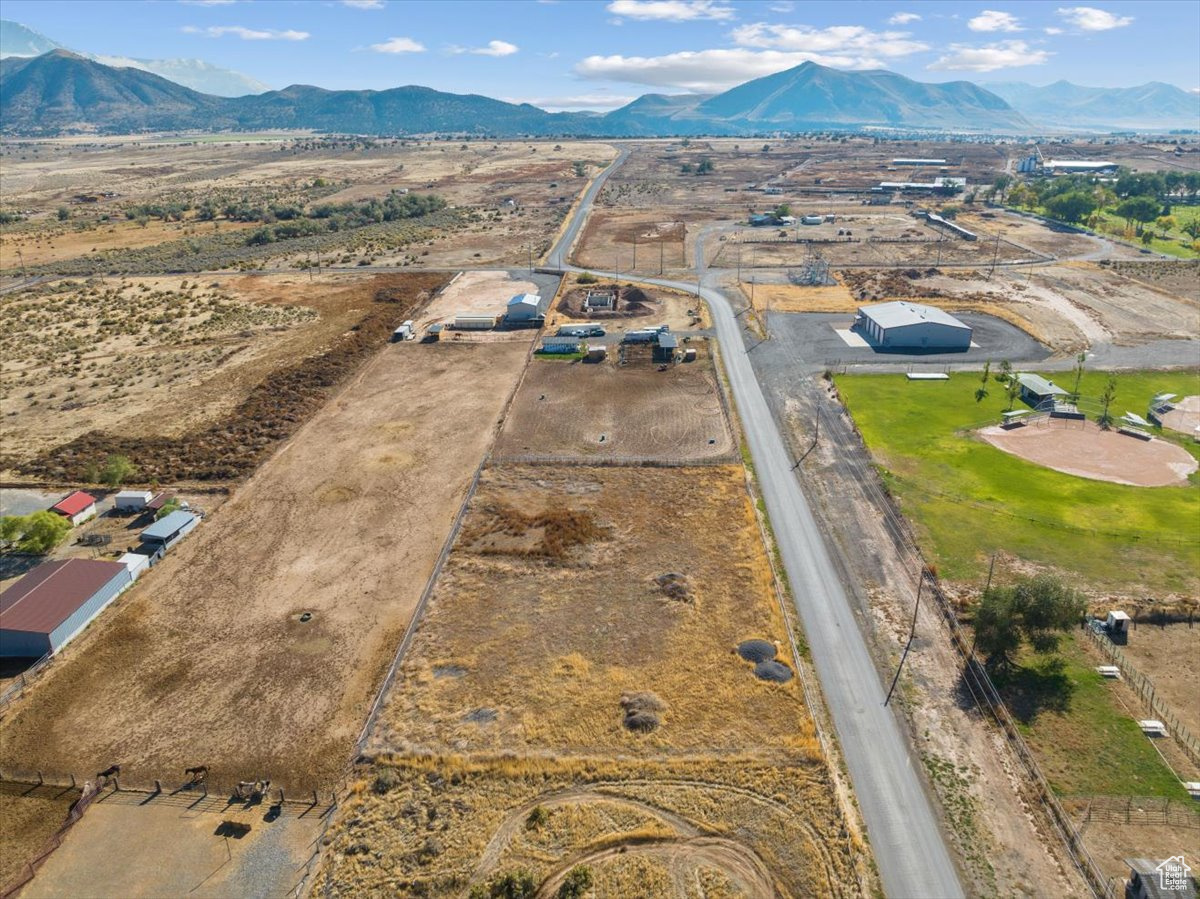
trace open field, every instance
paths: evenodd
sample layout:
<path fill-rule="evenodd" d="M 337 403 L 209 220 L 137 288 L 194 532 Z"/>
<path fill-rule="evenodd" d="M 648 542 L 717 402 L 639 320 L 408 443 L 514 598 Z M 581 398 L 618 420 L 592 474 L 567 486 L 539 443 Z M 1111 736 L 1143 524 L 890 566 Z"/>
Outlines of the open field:
<path fill-rule="evenodd" d="M 267 804 L 230 803 L 225 796 L 201 799 L 198 793 L 148 797 L 141 793 L 109 792 L 94 802 L 20 895 L 26 899 L 41 897 L 120 899 L 135 896 L 185 896 L 190 894 L 231 899 L 248 896 L 284 897 L 297 886 L 320 833 L 322 820 L 319 809 L 300 817 L 306 807 L 284 806 L 274 814 Z M 226 821 L 249 826 L 246 834 L 232 835 Z"/>
<path fill-rule="evenodd" d="M 843 816 L 798 679 L 741 466 L 651 469 L 504 465 L 488 468 L 368 745 L 369 765 L 335 825 L 319 879 L 335 897 L 385 890 L 403 895 L 466 895 L 470 886 L 525 869 L 548 897 L 576 864 L 591 868 L 596 895 L 745 896 L 859 895 L 872 889 L 863 842 Z M 749 638 L 777 662 L 758 666 L 788 680 L 761 680 L 734 648 Z"/>
<path fill-rule="evenodd" d="M 758 638 L 777 643 L 780 660 L 791 667 L 785 628 L 771 586 L 771 576 L 739 466 L 690 469 L 499 467 L 487 471 L 370 745 L 374 752 L 535 751 L 641 754 L 652 752 L 754 752 L 766 757 L 820 758 L 820 750 L 796 679 L 780 684 L 760 681 L 733 650 L 743 640 Z M 622 696 L 653 693 L 662 725 L 643 735 L 622 727 Z"/>
<path fill-rule="evenodd" d="M 698 460 L 732 455 L 734 442 L 720 399 L 709 347 L 700 340 L 689 344 L 698 351 L 696 362 L 675 364 L 664 372 L 649 361 L 649 353 L 644 360 L 619 366 L 615 352 L 604 363 L 564 362 L 539 358 L 529 367 L 494 451 L 499 457 L 531 454 L 583 458 L 654 458 L 668 460 Z"/>
<path fill-rule="evenodd" d="M 975 428 L 996 423 L 1007 404 L 1000 384 L 989 385 L 989 396 L 978 403 L 973 394 L 980 383 L 978 375 L 959 373 L 946 382 L 910 383 L 901 375 L 839 376 L 837 387 L 891 489 L 918 532 L 930 560 L 951 580 L 973 580 L 983 575 L 991 552 L 1006 551 L 1037 565 L 1060 569 L 1099 589 L 1151 589 L 1186 597 L 1194 594 L 1200 569 L 1200 548 L 1195 539 L 1195 524 L 1200 513 L 1200 486 L 1194 473 L 1186 486 L 1169 489 L 1131 487 L 1072 477 L 1004 453 L 972 435 Z M 1195 393 L 1198 375 L 1194 371 L 1122 373 L 1117 378 L 1116 415 L 1126 408 L 1141 410 L 1155 392 Z M 1106 374 L 1089 371 L 1080 383 L 1083 396 L 1096 397 L 1102 390 Z M 1179 441 L 1193 457 L 1200 455 L 1200 446 Z"/>
<path fill-rule="evenodd" d="M 837 833 L 837 816 L 828 781 L 815 766 L 769 766 L 751 759 L 604 762 L 599 760 L 474 760 L 451 758 L 382 759 L 341 813 L 317 879 L 335 897 L 371 894 L 465 896 L 471 886 L 514 871 L 527 871 L 546 897 L 554 895 L 563 874 L 579 864 L 591 869 L 595 896 L 718 897 L 848 897 L 869 894 L 871 887 L 860 840 Z"/>
<path fill-rule="evenodd" d="M 141 782 L 204 763 L 222 780 L 265 775 L 293 790 L 333 784 L 343 769 L 372 697 L 430 572 L 472 474 L 491 441 L 499 413 L 525 362 L 528 344 L 514 342 L 485 346 L 402 344 L 384 349 L 231 499 L 96 622 L 0 720 L 0 765 L 79 774 L 119 759 L 125 774 Z"/>
<path fill-rule="evenodd" d="M 564 278 L 556 300 L 548 312 L 547 328 L 551 329 L 575 321 L 595 321 L 604 325 L 608 331 L 666 324 L 674 331 L 681 332 L 710 326 L 707 308 L 697 301 L 695 294 L 622 279 L 619 286 L 615 281 L 598 280 L 594 283 L 580 283 L 580 274 L 568 274 Z M 585 312 L 582 307 L 588 291 L 617 293 L 617 309 L 612 313 L 593 310 Z"/>
<path fill-rule="evenodd" d="M 309 369 L 307 391 L 317 387 L 333 368 L 334 357 L 372 313 L 403 313 L 396 299 L 418 306 L 446 280 L 445 275 L 397 275 L 253 276 L 235 276 L 121 279 L 56 283 L 0 296 L 4 385 L 0 398 L 6 433 L 4 452 L 10 464 L 23 462 L 88 432 L 105 432 L 126 439 L 174 438 L 225 422 L 225 427 L 236 426 L 239 406 L 269 386 L 276 395 L 288 370 Z"/>

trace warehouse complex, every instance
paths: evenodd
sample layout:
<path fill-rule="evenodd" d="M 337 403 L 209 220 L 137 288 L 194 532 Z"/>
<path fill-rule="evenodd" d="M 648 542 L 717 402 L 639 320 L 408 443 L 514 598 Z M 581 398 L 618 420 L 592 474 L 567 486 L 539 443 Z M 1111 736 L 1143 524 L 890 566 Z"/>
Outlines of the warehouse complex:
<path fill-rule="evenodd" d="M 38 657 L 58 651 L 75 636 L 133 581 L 130 569 L 123 563 L 80 559 L 43 563 L 0 594 L 0 657 Z"/>
<path fill-rule="evenodd" d="M 913 350 L 930 349 L 957 351 L 967 351 L 971 345 L 972 328 L 944 311 L 934 307 L 901 301 L 895 301 L 872 306 L 860 307 L 854 321 L 854 329 L 877 348 Z"/>

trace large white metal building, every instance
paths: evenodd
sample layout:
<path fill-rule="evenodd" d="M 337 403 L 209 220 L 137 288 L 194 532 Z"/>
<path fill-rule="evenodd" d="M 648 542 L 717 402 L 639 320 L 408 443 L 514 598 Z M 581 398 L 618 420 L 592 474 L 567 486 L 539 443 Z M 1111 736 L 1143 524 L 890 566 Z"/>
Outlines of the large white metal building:
<path fill-rule="evenodd" d="M 541 318 L 543 314 L 541 306 L 541 296 L 527 293 L 513 296 L 508 302 L 505 317 L 507 323 L 529 323 L 534 322 Z"/>
<path fill-rule="evenodd" d="M 944 311 L 934 307 L 901 301 L 894 301 L 871 306 L 860 307 L 853 327 L 876 347 L 891 349 L 937 349 L 963 352 L 970 348 L 972 328 Z"/>

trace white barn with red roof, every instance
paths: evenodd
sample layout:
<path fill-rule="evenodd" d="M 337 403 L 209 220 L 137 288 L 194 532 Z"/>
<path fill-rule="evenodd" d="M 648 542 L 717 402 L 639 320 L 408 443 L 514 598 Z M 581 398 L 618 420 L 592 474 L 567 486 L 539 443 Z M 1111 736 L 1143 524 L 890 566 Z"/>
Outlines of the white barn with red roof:
<path fill-rule="evenodd" d="M 97 515 L 96 498 L 83 491 L 75 491 L 56 503 L 50 510 L 69 519 L 73 526 L 77 526 Z"/>

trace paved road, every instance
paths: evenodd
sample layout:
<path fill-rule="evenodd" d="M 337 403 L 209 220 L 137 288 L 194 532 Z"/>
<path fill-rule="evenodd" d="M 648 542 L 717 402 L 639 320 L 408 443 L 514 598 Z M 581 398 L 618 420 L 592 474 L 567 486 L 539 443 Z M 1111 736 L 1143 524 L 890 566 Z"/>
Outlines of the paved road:
<path fill-rule="evenodd" d="M 920 761 L 914 757 L 891 710 L 883 705 L 885 691 L 822 535 L 793 470 L 793 463 L 747 356 L 739 323 L 727 298 L 710 284 L 702 284 L 700 294 L 710 307 L 725 366 L 779 548 L 839 739 L 886 893 L 892 897 L 946 899 L 964 895 L 919 773 Z M 555 265 L 570 269 L 563 261 L 605 178 L 625 160 L 624 151 L 584 196 L 572 220 L 547 259 Z M 648 278 L 647 282 L 693 291 L 695 284 Z"/>
<path fill-rule="evenodd" d="M 628 148 L 621 148 L 617 156 L 610 165 L 597 176 L 585 192 L 571 219 L 546 257 L 545 266 L 553 268 L 565 268 L 566 258 L 590 212 L 593 202 L 607 180 L 626 160 L 630 152 Z"/>

